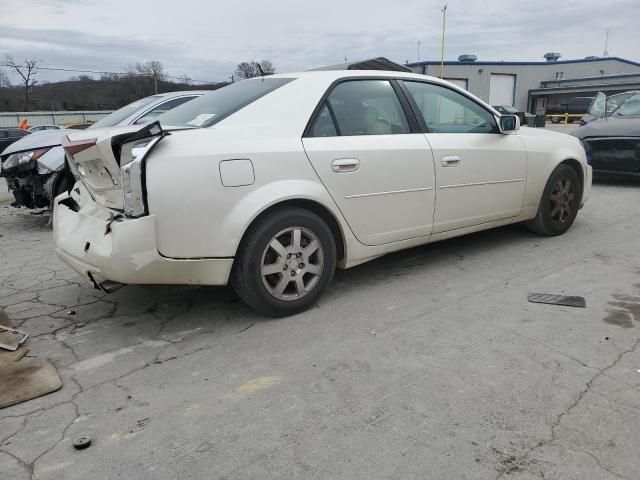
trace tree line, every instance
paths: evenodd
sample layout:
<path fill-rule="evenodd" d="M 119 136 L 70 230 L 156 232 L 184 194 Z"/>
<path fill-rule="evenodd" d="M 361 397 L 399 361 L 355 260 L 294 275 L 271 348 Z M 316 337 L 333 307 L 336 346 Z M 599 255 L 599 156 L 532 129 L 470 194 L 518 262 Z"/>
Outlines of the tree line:
<path fill-rule="evenodd" d="M 53 82 L 39 81 L 38 75 L 43 68 L 38 60 L 30 59 L 18 61 L 7 55 L 0 67 L 0 111 L 87 110 L 114 110 L 140 98 L 159 93 L 183 90 L 207 90 L 221 88 L 231 82 L 196 83 L 187 76 L 170 76 L 161 62 L 156 60 L 139 63 L 125 67 L 124 72 L 114 73 L 101 73 L 96 77 L 88 75 L 80 75 L 65 81 Z M 263 75 L 275 73 L 275 68 L 270 60 L 240 62 L 230 79 L 232 82 Z M 11 71 L 18 80 L 17 84 L 12 84 L 6 71 Z"/>

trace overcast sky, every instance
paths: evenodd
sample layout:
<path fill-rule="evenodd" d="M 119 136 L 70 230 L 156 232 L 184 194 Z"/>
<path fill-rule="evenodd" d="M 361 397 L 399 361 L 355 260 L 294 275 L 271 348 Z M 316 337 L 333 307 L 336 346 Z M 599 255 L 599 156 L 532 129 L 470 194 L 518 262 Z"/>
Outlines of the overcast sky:
<path fill-rule="evenodd" d="M 401 62 L 418 60 L 417 41 L 421 42 L 420 59 L 440 59 L 441 8 L 445 1 L 417 0 L 270 0 L 181 0 L 0 0 L 0 61 L 8 53 L 17 59 L 36 58 L 44 66 L 95 70 L 122 71 L 126 65 L 159 59 L 171 75 L 186 75 L 197 80 L 226 81 L 239 61 L 270 58 L 279 72 L 299 70 L 351 60 L 382 56 Z M 480 60 L 541 60 L 544 52 L 561 52 L 563 60 L 603 54 L 606 28 L 610 29 L 608 53 L 640 62 L 640 27 L 640 0 L 484 0 L 448 0 L 445 59 L 455 60 L 462 53 L 476 54 Z M 53 81 L 67 78 L 75 74 L 41 71 L 39 79 Z"/>

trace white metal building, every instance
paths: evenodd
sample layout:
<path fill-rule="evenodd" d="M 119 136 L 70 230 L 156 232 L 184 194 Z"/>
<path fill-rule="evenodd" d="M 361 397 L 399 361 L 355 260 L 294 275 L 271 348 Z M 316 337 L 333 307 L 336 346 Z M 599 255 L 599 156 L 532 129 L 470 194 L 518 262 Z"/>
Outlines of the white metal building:
<path fill-rule="evenodd" d="M 640 63 L 616 57 L 589 57 L 577 60 L 559 60 L 560 54 L 550 53 L 545 55 L 546 61 L 530 62 L 478 61 L 474 55 L 461 55 L 457 61 L 445 61 L 443 77 L 459 85 L 492 105 L 512 105 L 520 110 L 532 113 L 544 113 L 545 105 L 563 103 L 569 98 L 577 96 L 593 96 L 596 92 L 601 91 L 611 94 L 640 88 Z M 441 66 L 440 61 L 423 61 L 407 64 L 414 72 L 439 77 Z"/>

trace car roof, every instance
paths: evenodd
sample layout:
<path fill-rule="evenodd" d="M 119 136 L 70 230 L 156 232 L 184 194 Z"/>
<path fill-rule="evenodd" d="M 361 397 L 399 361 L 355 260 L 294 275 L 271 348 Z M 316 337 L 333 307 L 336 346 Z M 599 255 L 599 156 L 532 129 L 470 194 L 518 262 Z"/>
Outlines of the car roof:
<path fill-rule="evenodd" d="M 171 97 L 184 96 L 184 95 L 195 94 L 200 95 L 212 92 L 214 90 L 187 90 L 185 91 L 176 91 L 160 93 L 152 95 L 150 96 L 156 97 L 160 97 L 164 99 Z"/>
<path fill-rule="evenodd" d="M 435 77 L 411 72 L 407 72 L 383 70 L 313 70 L 301 72 L 282 73 L 271 75 L 264 77 L 255 77 L 253 80 L 272 77 L 276 78 L 293 79 L 314 79 L 321 80 L 330 84 L 334 81 L 343 79 L 363 77 L 369 77 L 425 81 L 445 86 L 473 99 L 494 114 L 501 115 L 491 105 L 459 86 L 449 81 Z"/>
<path fill-rule="evenodd" d="M 450 82 L 433 77 L 421 74 L 405 72 L 384 70 L 313 70 L 309 71 L 286 73 L 281 73 L 267 76 L 278 78 L 293 78 L 316 77 L 327 79 L 337 79 L 353 77 L 372 76 L 379 77 L 415 79 L 423 80 L 427 79 L 435 81 L 439 83 L 450 84 Z"/>

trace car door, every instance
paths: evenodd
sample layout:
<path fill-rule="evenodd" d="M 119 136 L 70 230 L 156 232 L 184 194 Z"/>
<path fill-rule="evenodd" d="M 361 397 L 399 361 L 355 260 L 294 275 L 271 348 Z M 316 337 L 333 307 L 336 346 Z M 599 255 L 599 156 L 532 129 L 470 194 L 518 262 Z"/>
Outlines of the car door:
<path fill-rule="evenodd" d="M 517 134 L 501 134 L 494 116 L 489 110 L 471 98 L 449 87 L 421 81 L 404 81 L 401 85 L 409 97 L 414 109 L 421 114 L 422 125 L 434 155 L 436 178 L 436 199 L 433 234 L 510 218 L 518 215 L 522 209 L 526 179 L 526 154 L 523 143 Z"/>
<path fill-rule="evenodd" d="M 353 79 L 342 81 L 334 86 L 318 108 L 304 135 L 303 144 L 309 160 L 321 180 L 338 206 L 358 240 L 364 244 L 375 245 L 430 235 L 433 223 L 435 176 L 433 157 L 427 141 L 420 132 L 410 108 L 395 81 L 388 79 Z"/>

